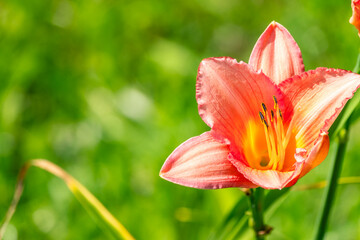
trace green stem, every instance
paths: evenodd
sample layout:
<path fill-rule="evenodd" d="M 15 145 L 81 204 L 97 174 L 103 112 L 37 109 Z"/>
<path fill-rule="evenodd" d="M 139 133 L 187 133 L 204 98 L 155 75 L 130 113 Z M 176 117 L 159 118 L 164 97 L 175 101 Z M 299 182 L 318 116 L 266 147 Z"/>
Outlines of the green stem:
<path fill-rule="evenodd" d="M 327 223 L 334 198 L 336 190 L 337 184 L 341 169 L 348 141 L 349 121 L 348 119 L 343 129 L 339 132 L 338 139 L 338 144 L 336 156 L 333 160 L 332 163 L 329 177 L 328 178 L 328 184 L 325 190 L 325 194 L 323 198 L 322 205 L 321 209 L 322 209 L 321 213 L 318 218 L 316 224 L 316 231 L 314 237 L 315 240 L 322 240 L 324 237 L 326 231 Z"/>
<path fill-rule="evenodd" d="M 358 56 L 357 61 L 353 70 L 353 72 L 358 73 L 360 73 L 360 52 L 359 52 Z M 360 49 L 358 50 L 360 51 Z"/>
<path fill-rule="evenodd" d="M 259 188 L 255 189 L 251 189 L 250 188 L 248 198 L 249 196 L 249 203 L 251 211 L 252 211 L 253 229 L 255 233 L 255 236 L 257 240 L 261 240 L 265 239 L 265 235 L 268 233 L 268 229 L 270 229 L 265 225 L 264 224 L 263 216 L 264 198 L 264 189 L 259 187 Z"/>

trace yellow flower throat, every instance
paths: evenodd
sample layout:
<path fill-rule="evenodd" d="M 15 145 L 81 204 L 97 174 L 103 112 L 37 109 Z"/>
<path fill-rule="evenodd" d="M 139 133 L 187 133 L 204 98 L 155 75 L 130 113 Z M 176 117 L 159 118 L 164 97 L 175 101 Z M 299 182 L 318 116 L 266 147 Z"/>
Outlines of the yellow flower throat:
<path fill-rule="evenodd" d="M 273 96 L 274 104 L 274 108 L 269 110 L 263 102 L 261 105 L 261 110 L 259 114 L 261 125 L 255 121 L 250 121 L 247 130 L 247 135 L 244 146 L 244 150 L 245 156 L 251 168 L 263 170 L 274 170 L 281 171 L 288 170 L 294 162 L 293 155 L 295 151 L 295 141 L 292 136 L 291 126 L 285 129 L 282 113 L 278 105 L 278 102 L 275 96 Z M 263 131 L 260 129 L 263 128 Z"/>

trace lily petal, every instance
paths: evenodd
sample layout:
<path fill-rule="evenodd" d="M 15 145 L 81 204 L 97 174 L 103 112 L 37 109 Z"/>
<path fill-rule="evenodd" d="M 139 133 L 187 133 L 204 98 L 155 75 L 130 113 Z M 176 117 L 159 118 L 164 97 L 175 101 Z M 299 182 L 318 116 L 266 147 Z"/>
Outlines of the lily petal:
<path fill-rule="evenodd" d="M 311 150 L 308 156 L 305 160 L 303 169 L 299 177 L 300 178 L 306 174 L 312 169 L 319 165 L 326 157 L 328 153 L 329 149 L 329 138 L 327 134 L 326 133 L 322 133 L 319 138 L 315 145 Z"/>
<path fill-rule="evenodd" d="M 246 188 L 257 187 L 239 173 L 235 167 L 231 164 L 227 157 L 229 153 L 229 149 L 227 145 L 219 142 L 214 139 L 211 132 L 206 132 L 199 136 L 191 138 L 179 146 L 168 158 L 164 164 L 160 172 L 161 177 L 171 182 L 186 186 L 203 189 L 212 189 L 232 187 L 244 187 Z"/>
<path fill-rule="evenodd" d="M 282 81 L 295 75 L 301 74 L 304 70 L 304 65 L 300 49 L 290 33 L 280 23 L 272 22 L 267 28 L 257 41 L 249 59 L 249 63 L 253 68 L 255 70 L 261 70 L 277 84 L 281 83 Z"/>
<path fill-rule="evenodd" d="M 292 106 L 286 106 L 284 110 L 293 109 L 295 113 L 292 120 L 293 126 L 297 126 L 296 132 L 297 148 L 304 148 L 309 150 L 319 136 L 321 132 L 327 132 L 332 124 L 343 108 L 348 100 L 352 97 L 354 93 L 360 86 L 360 75 L 345 70 L 322 68 L 309 71 L 299 76 L 294 77 L 282 82 L 279 86 L 288 98 L 288 101 L 292 102 Z"/>
<path fill-rule="evenodd" d="M 300 162 L 295 163 L 295 170 L 292 171 L 282 172 L 274 170 L 260 170 L 252 168 L 248 166 L 241 161 L 238 160 L 238 158 L 234 158 L 232 154 L 230 154 L 229 157 L 230 162 L 236 167 L 239 172 L 243 174 L 246 178 L 250 180 L 255 184 L 263 188 L 268 189 L 280 189 L 291 186 L 296 183 L 297 179 L 298 179 L 303 167 L 304 162 Z"/>
<path fill-rule="evenodd" d="M 261 109 L 261 102 L 268 106 L 274 105 L 272 96 L 276 95 L 280 106 L 282 103 L 282 93 L 279 89 L 270 79 L 260 72 L 255 72 L 244 62 L 238 62 L 234 59 L 226 57 L 220 58 L 212 58 L 204 59 L 199 66 L 196 89 L 196 97 L 198 104 L 199 114 L 207 125 L 212 128 L 219 138 L 223 137 L 228 139 L 235 146 L 240 148 L 242 143 L 242 139 L 249 120 L 254 119 L 260 123 L 259 112 Z"/>

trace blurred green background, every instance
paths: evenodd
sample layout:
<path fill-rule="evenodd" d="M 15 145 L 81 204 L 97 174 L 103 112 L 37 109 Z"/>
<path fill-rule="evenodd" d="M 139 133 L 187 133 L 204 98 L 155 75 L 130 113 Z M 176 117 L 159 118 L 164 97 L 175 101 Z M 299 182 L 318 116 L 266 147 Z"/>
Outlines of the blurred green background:
<path fill-rule="evenodd" d="M 137 239 L 206 239 L 243 194 L 238 189 L 204 190 L 191 189 L 166 182 L 157 175 L 167 156 L 183 141 L 209 129 L 198 116 L 195 98 L 195 83 L 198 64 L 204 58 L 215 56 L 230 56 L 246 62 L 257 39 L 271 21 L 276 20 L 289 30 L 301 48 L 307 70 L 322 66 L 352 70 L 356 60 L 360 41 L 356 29 L 348 23 L 351 13 L 350 1 L 328 0 L 295 1 L 283 0 L 185 0 L 181 1 L 147 0 L 120 1 L 110 0 L 31 0 L 2 0 L 0 6 L 0 218 L 4 215 L 12 197 L 19 168 L 29 159 L 45 158 L 61 166 L 86 186 L 126 227 Z M 3 240 L 30 239 L 104 239 L 108 238 L 67 189 L 62 181 L 43 171 L 35 168 L 28 173 L 24 194 Z M 311 236 L 323 189 L 305 191 L 292 191 L 272 214 L 266 216 L 266 222 L 275 229 L 269 239 L 307 239 Z M 360 239 L 360 185 L 345 185 L 339 187 L 326 239 Z M 353 127 L 348 153 L 341 176 L 355 176 L 360 174 L 360 135 L 360 125 Z M 326 179 L 331 153 L 326 161 L 296 184 L 300 185 Z"/>

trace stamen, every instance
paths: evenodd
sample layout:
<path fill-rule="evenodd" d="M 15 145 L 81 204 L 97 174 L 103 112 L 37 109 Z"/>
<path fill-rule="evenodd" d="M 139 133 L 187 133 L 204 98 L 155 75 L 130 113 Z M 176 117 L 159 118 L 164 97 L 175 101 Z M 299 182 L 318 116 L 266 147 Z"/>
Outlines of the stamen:
<path fill-rule="evenodd" d="M 271 114 L 267 114 L 265 115 L 266 119 L 267 123 L 268 121 L 270 127 L 266 128 L 266 133 L 265 133 L 269 139 L 269 147 L 267 148 L 270 148 L 269 155 L 269 161 L 267 166 L 270 168 L 273 166 L 277 159 L 278 152 L 279 152 L 277 148 L 276 135 L 274 128 L 274 122 L 271 121 Z"/>
<path fill-rule="evenodd" d="M 273 95 L 274 104 L 274 108 L 269 111 L 264 103 L 261 103 L 261 110 L 259 114 L 260 119 L 263 124 L 264 128 L 268 152 L 268 158 L 266 162 L 263 158 L 260 159 L 259 166 L 268 169 L 276 170 L 280 171 L 283 170 L 284 163 L 285 159 L 285 155 L 286 147 L 288 143 L 289 139 L 289 133 L 284 131 L 283 120 L 283 116 L 281 111 L 279 107 L 277 98 Z"/>
<path fill-rule="evenodd" d="M 269 128 L 269 126 L 265 119 L 263 121 L 264 125 L 265 123 L 266 128 Z"/>
<path fill-rule="evenodd" d="M 271 165 L 274 160 L 273 155 L 273 150 L 271 146 L 269 135 L 268 128 L 265 127 L 265 125 L 264 125 L 265 137 L 267 144 L 268 154 L 270 161 L 268 162 L 268 166 L 272 167 L 271 166 L 273 165 Z"/>
<path fill-rule="evenodd" d="M 265 104 L 263 103 L 261 104 L 265 114 L 267 113 L 267 109 Z"/>
<path fill-rule="evenodd" d="M 275 96 L 273 96 L 274 104 L 274 109 L 276 110 L 278 106 L 278 102 Z"/>
<path fill-rule="evenodd" d="M 277 137 L 278 157 L 278 161 L 277 166 L 274 166 L 272 167 L 275 169 L 278 167 L 279 170 L 283 169 L 281 168 L 283 167 L 285 154 L 283 142 L 284 136 L 283 130 L 283 126 L 282 122 L 278 121 L 277 120 L 276 132 Z"/>
<path fill-rule="evenodd" d="M 281 133 L 282 140 L 284 140 L 285 139 L 285 135 L 284 130 L 283 122 L 281 121 L 277 121 L 277 126 L 280 131 L 280 135 Z M 281 114 L 280 116 L 280 112 L 277 117 L 278 118 L 280 117 L 282 121 L 282 116 Z M 287 143 L 285 144 L 284 145 L 284 141 L 283 141 L 282 142 L 284 147 L 285 146 L 287 145 Z"/>
<path fill-rule="evenodd" d="M 263 123 L 265 119 L 262 113 L 263 112 L 259 112 L 259 115 L 262 123 Z"/>

